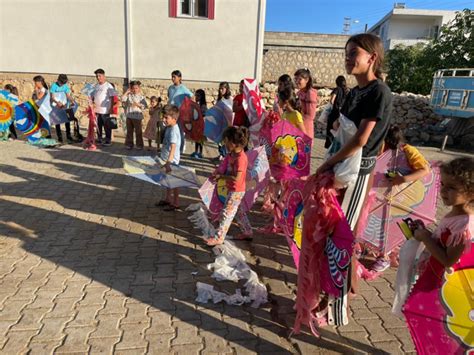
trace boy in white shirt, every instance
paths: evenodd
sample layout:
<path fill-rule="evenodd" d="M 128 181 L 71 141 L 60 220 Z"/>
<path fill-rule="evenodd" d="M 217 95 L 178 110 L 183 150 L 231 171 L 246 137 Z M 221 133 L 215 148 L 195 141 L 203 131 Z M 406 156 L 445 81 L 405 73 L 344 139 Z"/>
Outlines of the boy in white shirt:
<path fill-rule="evenodd" d="M 118 95 L 117 94 L 112 84 L 106 81 L 105 72 L 103 69 L 97 69 L 94 73 L 97 79 L 97 83 L 91 95 L 91 98 L 94 104 L 94 109 L 97 118 L 98 134 L 98 143 L 102 144 L 102 133 L 105 129 L 105 139 L 104 146 L 110 146 L 111 142 L 112 130 L 110 126 L 110 115 L 114 102 L 113 97 Z"/>

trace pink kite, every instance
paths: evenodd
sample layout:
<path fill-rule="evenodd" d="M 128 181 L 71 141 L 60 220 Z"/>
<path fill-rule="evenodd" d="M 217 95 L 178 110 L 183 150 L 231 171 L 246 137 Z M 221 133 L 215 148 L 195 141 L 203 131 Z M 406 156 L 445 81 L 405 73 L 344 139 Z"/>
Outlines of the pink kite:
<path fill-rule="evenodd" d="M 404 218 L 420 219 L 427 225 L 435 222 L 436 206 L 440 180 L 438 166 L 432 166 L 429 174 L 419 181 L 412 182 L 397 186 L 392 186 L 385 174 L 389 171 L 396 171 L 404 175 L 411 172 L 405 153 L 401 150 L 397 151 L 388 150 L 377 158 L 376 166 L 374 170 L 373 185 L 369 193 L 371 203 L 367 203 L 360 215 L 367 215 L 366 222 L 360 225 L 356 234 L 358 239 L 366 242 L 377 251 L 387 254 L 403 243 L 406 239 L 398 225 Z"/>
<path fill-rule="evenodd" d="M 474 240 L 471 239 L 470 248 L 452 268 L 447 269 L 432 257 L 428 260 L 425 268 L 404 305 L 403 311 L 418 354 L 473 354 L 474 344 Z"/>
<path fill-rule="evenodd" d="M 287 239 L 297 269 L 298 269 L 300 253 L 302 243 L 303 221 L 303 201 L 304 197 L 303 192 L 306 181 L 302 179 L 294 179 L 290 180 L 286 180 L 282 182 L 282 193 L 275 207 L 275 225 L 281 228 Z"/>
<path fill-rule="evenodd" d="M 301 324 L 308 325 L 315 336 L 319 336 L 318 327 L 328 323 L 334 325 L 342 325 L 348 323 L 347 306 L 348 284 L 350 277 L 349 267 L 353 250 L 354 238 L 346 219 L 337 199 L 337 194 L 334 188 L 334 176 L 330 172 L 319 175 L 314 175 L 309 178 L 303 191 L 304 203 L 303 237 L 299 261 L 297 298 L 295 308 L 297 312 L 294 327 L 294 333 L 299 334 Z M 322 302 L 327 296 L 328 302 L 327 306 Z"/>
<path fill-rule="evenodd" d="M 183 100 L 179 110 L 179 123 L 181 128 L 186 135 L 186 137 L 190 137 L 190 139 L 196 142 L 200 142 L 203 140 L 204 126 L 204 121 L 201 110 L 198 104 L 190 99 L 189 97 L 185 97 Z"/>
<path fill-rule="evenodd" d="M 250 140 L 254 146 L 258 146 L 259 137 L 259 133 L 263 123 L 265 112 L 265 106 L 260 94 L 259 88 L 257 80 L 253 79 L 244 79 L 243 96 L 243 106 L 250 123 L 249 131 L 250 133 Z"/>
<path fill-rule="evenodd" d="M 269 164 L 263 147 L 260 147 L 246 152 L 248 159 L 248 166 L 246 180 L 246 192 L 241 204 L 244 212 L 249 211 L 256 200 L 268 183 L 270 177 Z M 199 190 L 202 200 L 208 209 L 211 221 L 215 221 L 219 218 L 228 193 L 227 186 L 224 179 L 217 180 L 217 184 L 212 182 L 208 179 Z M 229 157 L 228 155 L 221 163 L 218 169 L 219 173 L 224 174 L 224 168 L 227 164 Z"/>
<path fill-rule="evenodd" d="M 260 131 L 260 145 L 264 146 L 269 157 L 270 168 L 272 175 L 276 180 L 283 180 L 301 177 L 308 176 L 310 172 L 311 150 L 312 140 L 306 135 L 286 120 L 280 120 L 273 125 L 265 124 Z"/>

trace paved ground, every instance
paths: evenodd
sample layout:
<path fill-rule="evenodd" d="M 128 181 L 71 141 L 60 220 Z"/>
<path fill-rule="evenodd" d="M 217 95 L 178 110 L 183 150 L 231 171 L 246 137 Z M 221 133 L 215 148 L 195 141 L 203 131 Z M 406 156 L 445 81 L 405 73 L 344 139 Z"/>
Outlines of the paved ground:
<path fill-rule="evenodd" d="M 325 328 L 319 341 L 307 333 L 291 338 L 286 337 L 294 319 L 293 302 L 295 295 L 296 274 L 285 239 L 279 236 L 256 236 L 254 243 L 236 242 L 244 251 L 251 266 L 268 287 L 270 301 L 264 308 L 257 309 L 216 304 L 203 305 L 194 302 L 196 281 L 213 282 L 206 267 L 213 259 L 210 249 L 204 246 L 188 221 L 186 213 L 171 213 L 158 210 L 154 205 L 162 192 L 150 184 L 125 176 L 121 167 L 121 155 L 126 154 L 121 143 L 92 153 L 70 145 L 56 149 L 40 150 L 18 141 L 0 144 L 0 350 L 2 354 L 31 353 L 158 353 L 301 353 L 305 354 L 332 353 L 400 353 L 413 352 L 413 346 L 405 324 L 390 314 L 396 270 L 388 270 L 383 277 L 369 284 L 361 282 L 361 295 L 351 302 L 352 319 L 349 325 L 338 329 Z M 213 166 L 208 162 L 184 160 L 199 169 L 199 173 L 204 177 Z M 198 201 L 196 191 L 187 190 L 183 193 L 182 205 Z M 448 159 L 451 153 L 439 154 L 433 149 L 424 151 L 431 158 Z M 255 212 L 251 216 L 254 226 L 263 225 L 262 216 Z M 225 282 L 222 288 L 231 290 L 236 286 Z M 315 149 L 320 154 L 322 147 L 320 139 Z"/>

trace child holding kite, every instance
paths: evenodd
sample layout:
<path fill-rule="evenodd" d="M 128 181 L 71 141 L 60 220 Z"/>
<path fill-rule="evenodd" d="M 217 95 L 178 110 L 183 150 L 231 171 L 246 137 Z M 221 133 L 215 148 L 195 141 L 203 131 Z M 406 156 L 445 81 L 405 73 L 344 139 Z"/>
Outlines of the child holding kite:
<path fill-rule="evenodd" d="M 228 230 L 235 216 L 238 224 L 243 233 L 235 238 L 241 240 L 252 240 L 253 232 L 247 216 L 239 207 L 246 192 L 246 179 L 248 160 L 244 147 L 248 144 L 249 134 L 248 129 L 244 127 L 228 127 L 223 134 L 223 140 L 228 153 L 219 168 L 212 174 L 212 178 L 217 184 L 224 183 L 228 193 L 224 205 L 218 228 L 214 237 L 209 238 L 205 241 L 208 246 L 213 246 L 223 244 Z"/>
<path fill-rule="evenodd" d="M 438 353 L 453 354 L 464 353 L 474 346 L 474 339 L 472 335 L 472 302 L 473 296 L 472 281 L 474 277 L 474 159 L 469 157 L 455 159 L 441 166 L 441 196 L 445 205 L 451 206 L 451 210 L 440 222 L 437 228 L 432 232 L 419 223 L 414 222 L 413 238 L 422 243 L 426 249 L 416 266 L 418 278 L 406 301 L 402 299 L 394 301 L 394 313 L 401 306 L 413 339 L 417 352 L 421 354 Z M 397 289 L 402 285 L 397 284 Z"/>
<path fill-rule="evenodd" d="M 420 180 L 428 174 L 430 173 L 430 166 L 428 162 L 417 148 L 405 143 L 402 130 L 398 126 L 394 125 L 389 129 L 384 142 L 383 152 L 390 150 L 397 152 L 394 154 L 405 154 L 407 162 L 411 169 L 411 171 L 403 174 L 395 169 L 395 171 L 387 172 L 387 179 L 391 182 L 392 186 L 395 186 Z M 381 272 L 385 270 L 391 265 L 387 255 L 379 255 L 372 266 L 371 269 L 377 272 Z"/>
<path fill-rule="evenodd" d="M 294 126 L 299 129 L 304 133 L 307 134 L 305 124 L 304 126 L 303 117 L 300 112 L 296 110 L 296 98 L 293 92 L 288 88 L 286 88 L 278 93 L 279 103 L 279 107 L 283 110 L 282 119 L 286 120 Z"/>

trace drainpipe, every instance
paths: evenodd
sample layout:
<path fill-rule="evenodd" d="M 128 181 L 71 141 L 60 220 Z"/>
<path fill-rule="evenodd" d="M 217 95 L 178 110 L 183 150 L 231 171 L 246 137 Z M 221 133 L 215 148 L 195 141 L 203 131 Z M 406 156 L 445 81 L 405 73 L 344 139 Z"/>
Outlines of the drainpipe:
<path fill-rule="evenodd" d="M 125 24 L 125 62 L 126 80 L 129 81 L 133 77 L 132 68 L 132 51 L 131 32 L 131 28 L 132 24 L 131 19 L 131 4 L 130 0 L 124 0 Z"/>
<path fill-rule="evenodd" d="M 263 62 L 263 52 L 264 32 L 265 16 L 266 0 L 259 0 L 258 3 L 257 33 L 256 40 L 256 55 L 255 62 L 254 75 L 258 83 L 261 81 L 262 68 Z"/>

